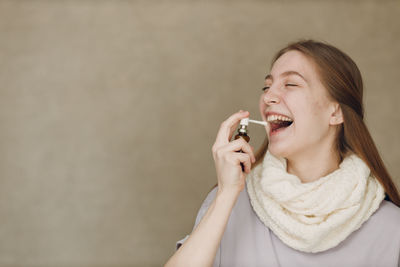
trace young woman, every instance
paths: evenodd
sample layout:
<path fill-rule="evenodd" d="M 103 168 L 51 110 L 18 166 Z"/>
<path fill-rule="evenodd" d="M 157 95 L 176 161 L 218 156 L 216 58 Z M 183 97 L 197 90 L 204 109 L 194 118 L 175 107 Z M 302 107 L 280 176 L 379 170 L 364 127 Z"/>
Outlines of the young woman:
<path fill-rule="evenodd" d="M 208 195 L 197 216 L 194 229 L 190 235 L 178 242 L 178 249 L 164 266 L 308 266 L 378 266 L 382 267 L 399 266 L 400 244 L 400 196 L 380 157 L 363 119 L 364 113 L 362 102 L 363 86 L 360 71 L 350 57 L 333 46 L 311 40 L 306 40 L 290 44 L 278 52 L 274 59 L 270 73 L 266 77 L 259 105 L 261 116 L 268 124 L 265 128 L 267 133 L 266 140 L 255 156 L 252 147 L 242 139 L 230 141 L 240 120 L 249 116 L 249 112 L 241 111 L 232 115 L 222 123 L 212 149 L 217 172 L 218 185 Z M 246 167 L 243 173 L 240 163 Z"/>

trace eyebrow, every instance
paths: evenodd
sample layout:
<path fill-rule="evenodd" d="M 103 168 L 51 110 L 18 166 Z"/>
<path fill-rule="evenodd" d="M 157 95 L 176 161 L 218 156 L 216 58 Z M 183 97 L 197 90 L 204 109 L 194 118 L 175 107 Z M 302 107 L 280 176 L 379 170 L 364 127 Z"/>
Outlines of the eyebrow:
<path fill-rule="evenodd" d="M 300 76 L 307 84 L 308 82 L 306 78 L 305 80 L 305 77 L 299 73 L 295 71 L 287 71 L 283 73 L 279 76 L 284 76 L 295 75 Z M 270 74 L 268 74 L 265 78 L 265 80 L 269 79 L 273 80 L 273 76 Z"/>

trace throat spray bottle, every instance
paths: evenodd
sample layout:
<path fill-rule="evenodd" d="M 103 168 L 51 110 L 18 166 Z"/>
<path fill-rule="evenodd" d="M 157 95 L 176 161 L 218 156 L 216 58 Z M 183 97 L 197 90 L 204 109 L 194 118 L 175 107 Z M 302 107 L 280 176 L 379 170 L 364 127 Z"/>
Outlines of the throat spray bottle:
<path fill-rule="evenodd" d="M 251 141 L 250 140 L 250 137 L 248 136 L 248 132 L 247 128 L 250 122 L 266 126 L 267 124 L 266 122 L 262 121 L 260 121 L 252 120 L 248 118 L 245 118 L 240 121 L 239 128 L 238 127 L 237 133 L 234 137 L 234 141 L 235 140 L 241 137 L 247 142 Z M 240 163 L 242 168 L 243 173 L 244 171 L 244 167 L 243 163 Z M 244 151 L 240 150 L 236 152 L 242 152 Z"/>

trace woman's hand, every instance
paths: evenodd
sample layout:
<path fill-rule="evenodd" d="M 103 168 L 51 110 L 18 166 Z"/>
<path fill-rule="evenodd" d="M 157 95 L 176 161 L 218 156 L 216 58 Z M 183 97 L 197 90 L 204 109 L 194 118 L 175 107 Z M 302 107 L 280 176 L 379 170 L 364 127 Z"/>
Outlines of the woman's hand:
<path fill-rule="evenodd" d="M 212 148 L 213 155 L 216 167 L 218 179 L 218 190 L 217 194 L 204 215 L 187 240 L 166 263 L 164 267 L 175 266 L 212 266 L 216 256 L 217 251 L 233 208 L 237 199 L 239 193 L 243 190 L 245 182 L 245 175 L 242 170 L 240 163 L 244 164 L 246 173 L 250 173 L 251 163 L 255 161 L 253 150 L 247 142 L 242 138 L 229 142 L 240 120 L 249 116 L 249 112 L 239 112 L 234 114 L 221 124 L 216 140 Z M 241 148 L 245 153 L 238 152 Z"/>
<path fill-rule="evenodd" d="M 216 140 L 212 147 L 212 151 L 217 173 L 218 185 L 218 192 L 229 192 L 240 193 L 244 188 L 246 175 L 245 174 L 250 172 L 251 168 L 251 164 L 255 162 L 255 159 L 253 149 L 243 138 L 239 138 L 231 142 L 230 141 L 241 119 L 245 118 L 249 116 L 249 112 L 242 110 L 232 115 L 222 123 L 218 132 Z M 240 163 L 243 163 L 245 173 L 242 170 Z M 244 152 L 236 152 L 241 150 Z"/>

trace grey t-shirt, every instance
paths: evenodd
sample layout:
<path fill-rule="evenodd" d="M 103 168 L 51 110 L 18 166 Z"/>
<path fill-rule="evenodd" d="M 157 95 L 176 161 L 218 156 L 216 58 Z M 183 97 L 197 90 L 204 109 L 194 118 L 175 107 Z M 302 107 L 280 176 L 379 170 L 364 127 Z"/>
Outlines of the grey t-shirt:
<path fill-rule="evenodd" d="M 240 194 L 230 216 L 215 259 L 213 266 L 239 267 L 256 267 L 260 266 L 277 267 L 330 267 L 400 267 L 400 208 L 388 201 L 384 200 L 376 212 L 356 231 L 349 236 L 337 246 L 328 250 L 317 253 L 306 253 L 290 248 L 285 244 L 267 227 L 261 222 L 251 206 L 246 187 Z M 214 188 L 205 199 L 197 215 L 194 228 L 197 226 L 215 197 L 217 188 Z M 177 250 L 186 240 L 188 236 L 177 242 Z"/>

